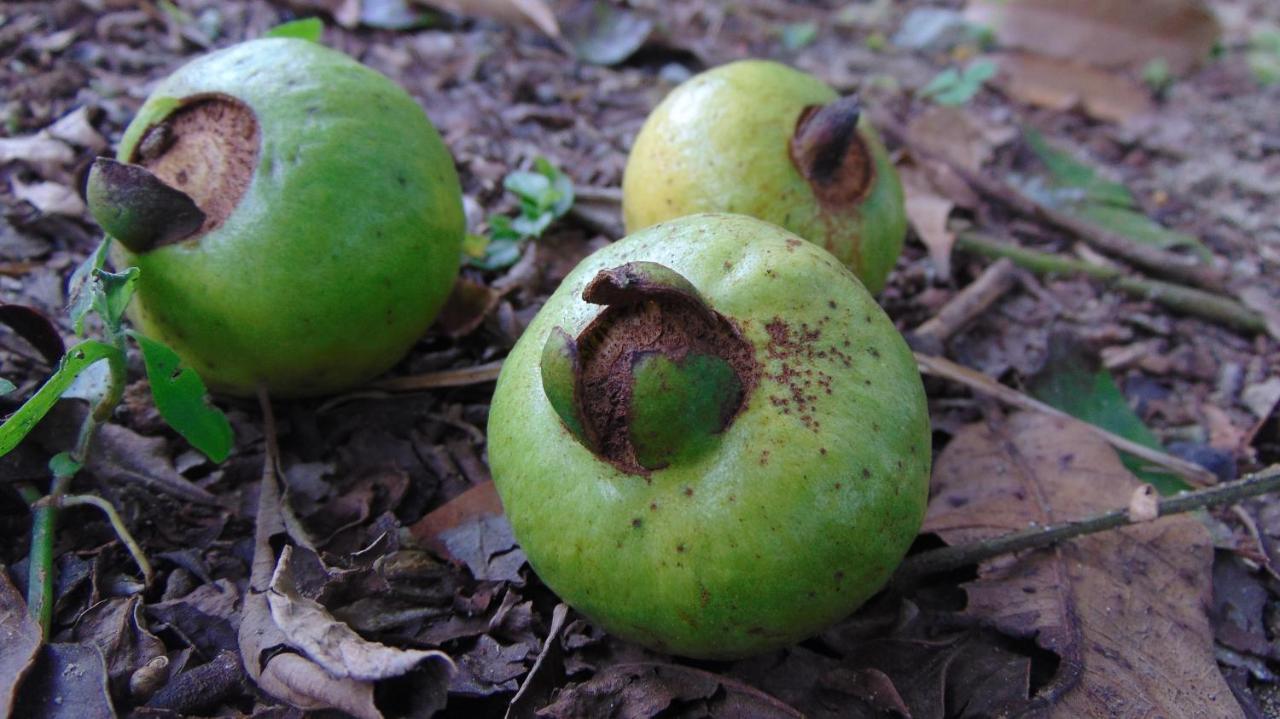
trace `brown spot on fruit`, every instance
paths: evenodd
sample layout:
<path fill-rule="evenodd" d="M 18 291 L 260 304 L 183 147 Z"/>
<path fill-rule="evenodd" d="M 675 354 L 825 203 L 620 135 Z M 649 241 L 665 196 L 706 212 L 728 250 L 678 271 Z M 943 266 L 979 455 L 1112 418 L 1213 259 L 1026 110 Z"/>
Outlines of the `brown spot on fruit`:
<path fill-rule="evenodd" d="M 637 529 L 641 527 L 643 523 L 642 519 L 638 517 L 632 519 L 631 524 L 632 527 Z"/>

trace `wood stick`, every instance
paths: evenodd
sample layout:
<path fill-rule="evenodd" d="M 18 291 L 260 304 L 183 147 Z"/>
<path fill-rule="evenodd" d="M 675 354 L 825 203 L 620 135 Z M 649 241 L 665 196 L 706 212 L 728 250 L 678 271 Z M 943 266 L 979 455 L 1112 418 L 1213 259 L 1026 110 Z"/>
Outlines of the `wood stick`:
<path fill-rule="evenodd" d="M 1015 264 L 1009 259 L 1001 258 L 986 268 L 979 277 L 956 295 L 935 315 L 906 336 L 913 348 L 933 354 L 941 354 L 942 347 L 946 340 L 986 310 L 1014 285 Z"/>
<path fill-rule="evenodd" d="M 1008 243 L 995 240 L 976 232 L 965 232 L 958 236 L 956 246 L 960 250 L 989 257 L 1007 258 L 1021 267 L 1040 274 L 1076 275 L 1081 274 L 1101 280 L 1108 285 L 1134 296 L 1153 301 L 1181 313 L 1227 324 L 1237 329 L 1255 333 L 1265 333 L 1267 329 L 1265 320 L 1260 314 L 1242 304 L 1221 295 L 1157 280 L 1130 276 L 1117 268 L 1032 250 Z"/>
<path fill-rule="evenodd" d="M 928 575 L 954 570 L 1006 554 L 1048 546 L 1068 539 L 1139 523 L 1130 516 L 1127 508 L 1113 510 L 1084 519 L 1019 531 L 971 543 L 955 545 L 927 551 L 908 557 L 899 567 L 892 580 L 893 585 L 900 589 L 912 586 Z M 1244 499 L 1280 490 L 1280 465 L 1274 465 L 1261 472 L 1234 481 L 1192 491 L 1159 500 L 1157 507 L 1158 517 L 1233 504 Z"/>
<path fill-rule="evenodd" d="M 962 166 L 912 143 L 905 132 L 889 122 L 881 122 L 879 126 L 884 134 L 906 148 L 916 157 L 946 165 L 977 192 L 1024 216 L 1047 224 L 1082 240 L 1108 253 L 1124 259 L 1152 274 L 1167 277 L 1208 290 L 1222 292 L 1225 287 L 1225 277 L 1218 270 L 1197 260 L 1139 243 L 1125 236 L 1054 209 L 1023 193 L 1011 185 Z"/>
<path fill-rule="evenodd" d="M 1043 413 L 1058 417 L 1079 421 L 1064 412 L 994 380 L 981 373 L 940 357 L 915 352 L 914 355 L 921 372 L 950 380 L 987 395 L 1014 407 Z M 1173 456 L 1165 452 L 1139 444 L 1092 424 L 1084 423 L 1091 430 L 1117 449 L 1124 451 L 1180 476 L 1193 484 L 1204 486 L 1216 483 L 1216 476 L 1201 466 Z"/>

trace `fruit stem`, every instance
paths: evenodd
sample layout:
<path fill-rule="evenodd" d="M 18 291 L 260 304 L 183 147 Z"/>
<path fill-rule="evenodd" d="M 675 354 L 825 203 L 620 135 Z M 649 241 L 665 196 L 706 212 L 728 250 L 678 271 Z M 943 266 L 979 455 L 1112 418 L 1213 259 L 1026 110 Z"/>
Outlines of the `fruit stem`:
<path fill-rule="evenodd" d="M 800 173 L 809 183 L 820 202 L 825 205 L 843 205 L 861 200 L 870 189 L 874 175 L 874 160 L 857 130 L 861 115 L 861 106 L 857 95 L 850 95 L 823 106 L 806 107 L 799 116 L 789 147 L 792 162 Z"/>
<path fill-rule="evenodd" d="M 175 243 L 192 235 L 204 224 L 206 216 L 189 195 L 168 185 L 144 167 L 99 157 L 94 161 L 87 180 L 86 195 L 89 210 L 104 231 L 135 253 L 144 253 L 158 246 Z"/>

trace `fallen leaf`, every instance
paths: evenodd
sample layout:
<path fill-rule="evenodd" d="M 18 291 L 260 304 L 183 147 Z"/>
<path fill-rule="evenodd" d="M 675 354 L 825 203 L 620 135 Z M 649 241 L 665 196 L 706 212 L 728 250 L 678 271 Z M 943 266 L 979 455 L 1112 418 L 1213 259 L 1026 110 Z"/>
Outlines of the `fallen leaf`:
<path fill-rule="evenodd" d="M 53 137 L 48 131 L 43 130 L 32 135 L 9 138 L 0 138 L 0 164 L 16 161 L 21 161 L 36 165 L 67 165 L 74 161 L 75 153 L 69 145 Z"/>
<path fill-rule="evenodd" d="M 49 135 L 59 140 L 97 152 L 106 148 L 108 143 L 93 126 L 89 119 L 89 109 L 88 105 L 83 105 L 68 113 L 46 128 Z"/>
<path fill-rule="evenodd" d="M 463 276 L 459 278 L 441 310 L 436 321 L 442 331 L 448 336 L 455 339 L 469 334 L 477 329 L 498 304 L 501 294 L 489 286 Z"/>
<path fill-rule="evenodd" d="M 906 130 L 910 146 L 915 147 L 948 160 L 969 170 L 979 171 L 991 157 L 995 149 L 1017 138 L 1017 130 L 1011 127 L 996 127 L 984 125 L 973 113 L 959 107 L 937 106 L 933 105 L 912 119 Z"/>
<path fill-rule="evenodd" d="M 964 15 L 969 21 L 991 27 L 1002 46 L 1066 60 L 1084 61 L 1103 69 L 1141 71 L 1150 61 L 1163 60 L 1175 75 L 1181 75 L 1208 57 L 1221 31 L 1212 9 L 1198 0 L 1130 0 L 1124 3 L 1107 0 L 970 0 Z"/>
<path fill-rule="evenodd" d="M 757 719 L 797 719 L 803 715 L 791 707 L 757 689 L 733 679 L 683 665 L 649 663 L 614 665 L 600 672 L 588 681 L 570 685 L 559 692 L 554 703 L 539 711 L 536 716 L 551 719 L 576 719 L 580 717 L 631 717 L 638 719 L 668 715 L 667 710 L 702 705 L 701 711 L 689 712 L 694 716 L 706 716 L 725 719 L 748 716 Z"/>
<path fill-rule="evenodd" d="M 91 644 L 53 643 L 44 646 L 21 688 L 15 706 L 14 718 L 37 717 L 41 719 L 106 719 L 117 716 L 109 696 L 106 665 L 99 649 Z"/>
<path fill-rule="evenodd" d="M 564 32 L 579 58 L 589 63 L 606 66 L 613 65 L 623 62 L 641 48 L 651 35 L 654 25 L 652 21 L 636 13 L 614 6 L 609 3 L 596 0 L 592 2 L 579 3 L 563 18 Z"/>
<path fill-rule="evenodd" d="M 491 479 L 471 487 L 439 507 L 431 511 L 409 528 L 411 534 L 442 554 L 448 551 L 440 538 L 441 534 L 464 523 L 480 517 L 501 516 L 503 512 L 501 500 Z"/>
<path fill-rule="evenodd" d="M 1256 418 L 1263 419 L 1269 417 L 1274 409 L 1280 401 L 1280 377 L 1273 376 L 1262 382 L 1250 385 L 1243 390 L 1241 397 L 1241 401 Z"/>
<path fill-rule="evenodd" d="M 978 567 L 978 579 L 963 586 L 969 599 L 964 616 L 1013 636 L 1030 639 L 1061 658 L 1057 674 L 1035 697 L 1038 706 L 1053 716 L 1233 717 L 1240 713 L 1215 662 L 1211 628 L 1205 613 L 1211 594 L 1212 541 L 1207 529 L 1191 515 L 1176 515 L 1119 530 L 1087 536 L 1049 548 L 991 560 Z M 1019 413 L 998 426 L 970 425 L 957 435 L 938 458 L 924 531 L 936 533 L 950 545 L 979 541 L 1035 525 L 1069 521 L 1126 505 L 1137 483 L 1111 449 L 1080 423 L 1033 413 Z"/>
<path fill-rule="evenodd" d="M 375 680 L 356 679 L 354 675 L 377 674 L 392 668 L 406 668 L 402 654 L 387 655 L 375 647 L 399 652 L 364 640 L 331 617 L 323 607 L 303 599 L 292 588 L 288 571 L 292 536 L 282 513 L 278 481 L 273 470 L 262 474 L 249 587 L 242 610 L 238 641 L 246 672 L 264 692 L 304 710 L 338 709 L 361 719 L 382 719 L 384 715 L 378 703 L 390 700 L 396 708 L 395 716 L 429 716 L 444 706 L 452 663 L 444 653 L 430 652 L 403 675 Z M 281 573 L 274 548 L 280 545 L 286 569 Z M 331 674 L 321 663 L 338 668 L 338 674 Z M 315 653 L 315 660 L 299 652 Z"/>
<path fill-rule="evenodd" d="M 905 193 L 905 209 L 909 223 L 929 251 L 930 259 L 939 277 L 945 281 L 951 276 L 951 255 L 956 235 L 948 229 L 947 222 L 955 204 L 938 193 L 919 168 L 902 168 L 901 176 Z"/>
<path fill-rule="evenodd" d="M 518 586 L 524 585 L 519 570 L 527 561 L 524 554 L 515 541 L 510 525 L 505 516 L 482 516 L 444 532 L 439 536 L 447 551 L 447 556 L 466 565 L 476 580 L 507 582 Z"/>
<path fill-rule="evenodd" d="M 179 474 L 166 454 L 170 445 L 163 437 L 145 437 L 117 424 L 102 424 L 94 435 L 92 451 L 85 467 L 101 479 L 143 485 L 172 495 L 185 500 L 208 504 L 217 504 L 213 495 Z"/>
<path fill-rule="evenodd" d="M 20 683 L 34 662 L 41 643 L 41 630 L 29 613 L 24 599 L 9 579 L 7 568 L 0 564 L 0 646 L 5 648 L 0 654 L 0 715 L 10 716 Z"/>
<path fill-rule="evenodd" d="M 6 326 L 36 349 L 51 367 L 55 367 L 65 352 L 65 345 L 58 329 L 51 321 L 37 310 L 28 306 L 0 302 L 0 324 Z"/>
<path fill-rule="evenodd" d="M 509 23 L 530 25 L 552 38 L 560 38 L 560 30 L 553 11 L 543 0 L 414 0 L 424 5 L 458 15 L 476 17 L 483 17 Z"/>
<path fill-rule="evenodd" d="M 502 645 L 488 635 L 481 635 L 473 649 L 458 657 L 458 669 L 449 686 L 449 693 L 470 697 L 486 697 L 498 693 L 515 692 L 519 685 L 518 678 L 526 673 L 525 659 L 529 654 L 529 647 L 522 644 Z"/>
<path fill-rule="evenodd" d="M 63 215 L 73 217 L 81 217 L 86 211 L 85 203 L 72 188 L 55 182 L 43 181 L 26 184 L 15 178 L 11 178 L 11 191 L 17 199 L 29 203 L 44 215 Z"/>
<path fill-rule="evenodd" d="M 561 637 L 568 614 L 568 606 L 559 602 L 553 609 L 550 626 L 541 650 L 534 664 L 528 673 L 508 706 L 504 719 L 533 719 L 536 709 L 545 705 L 556 687 L 561 686 L 564 682 L 565 675 L 564 660 L 564 648 Z"/>
<path fill-rule="evenodd" d="M 1015 99 L 1033 105 L 1059 111 L 1069 110 L 1079 105 L 1091 116 L 1106 121 L 1121 123 L 1151 112 L 1154 108 L 1145 88 L 1126 78 L 1082 64 L 1059 60 L 1028 53 L 1002 53 L 995 58 L 1000 70 L 996 78 L 997 85 Z"/>
<path fill-rule="evenodd" d="M 150 632 L 142 616 L 141 596 L 135 595 L 130 597 L 106 599 L 92 606 L 80 616 L 72 636 L 77 642 L 94 644 L 101 651 L 106 662 L 110 684 L 115 696 L 128 696 L 128 685 L 132 674 L 157 656 L 162 656 L 165 650 L 163 642 Z"/>
<path fill-rule="evenodd" d="M 1158 505 L 1159 496 L 1154 487 L 1148 484 L 1142 484 L 1133 491 L 1128 506 L 1128 515 L 1131 522 L 1146 522 L 1154 520 L 1159 516 Z"/>
<path fill-rule="evenodd" d="M 1241 289 L 1238 293 L 1239 298 L 1246 306 L 1262 315 L 1266 324 L 1268 333 L 1275 339 L 1280 340 L 1280 303 L 1262 285 L 1258 284 Z"/>
<path fill-rule="evenodd" d="M 286 546 L 283 550 L 272 578 L 267 598 L 272 618 L 283 633 L 286 641 L 335 677 L 371 681 L 404 675 L 427 661 L 443 665 L 445 672 L 452 672 L 452 663 L 443 652 L 428 650 L 404 650 L 365 640 L 343 623 L 335 619 L 322 605 L 299 594 L 293 580 L 291 568 L 292 547 Z"/>

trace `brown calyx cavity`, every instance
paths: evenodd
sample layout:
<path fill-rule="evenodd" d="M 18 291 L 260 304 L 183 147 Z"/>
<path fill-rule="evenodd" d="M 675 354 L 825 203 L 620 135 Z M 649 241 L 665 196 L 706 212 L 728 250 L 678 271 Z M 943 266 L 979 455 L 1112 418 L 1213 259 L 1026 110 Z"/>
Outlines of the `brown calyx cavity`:
<path fill-rule="evenodd" d="M 221 226 L 237 206 L 251 183 L 260 153 L 260 130 L 255 115 L 248 106 L 236 98 L 219 94 L 194 96 L 163 120 L 146 131 L 129 161 L 143 167 L 165 184 L 189 196 L 206 216 L 197 230 L 185 239 L 201 236 Z"/>
<path fill-rule="evenodd" d="M 857 128 L 861 115 L 860 103 L 856 95 L 850 95 L 823 106 L 809 106 L 801 112 L 789 145 L 789 152 L 792 162 L 800 173 L 809 183 L 820 203 L 829 208 L 849 207 L 863 199 L 870 191 L 874 180 L 875 170 L 874 158 Z"/>
<path fill-rule="evenodd" d="M 586 301 L 607 306 L 574 341 L 574 414 L 582 426 L 582 439 L 595 453 L 625 472 L 644 475 L 665 465 L 688 447 L 653 445 L 653 441 L 672 445 L 671 437 L 635 434 L 638 427 L 671 413 L 675 425 L 700 408 L 708 422 L 691 428 L 689 435 L 715 436 L 724 431 L 741 411 L 758 380 L 760 370 L 752 348 L 732 321 L 712 309 L 685 278 L 659 263 L 635 262 L 600 272 L 582 291 Z M 645 375 L 653 357 L 660 355 L 672 374 L 660 374 L 656 396 L 636 396 L 636 387 L 653 387 L 653 374 Z M 729 381 L 703 382 L 707 367 L 731 370 Z M 731 395 L 709 399 L 698 393 L 716 391 Z M 675 398 L 691 396 L 692 402 Z M 675 386 L 668 388 L 667 377 Z"/>

